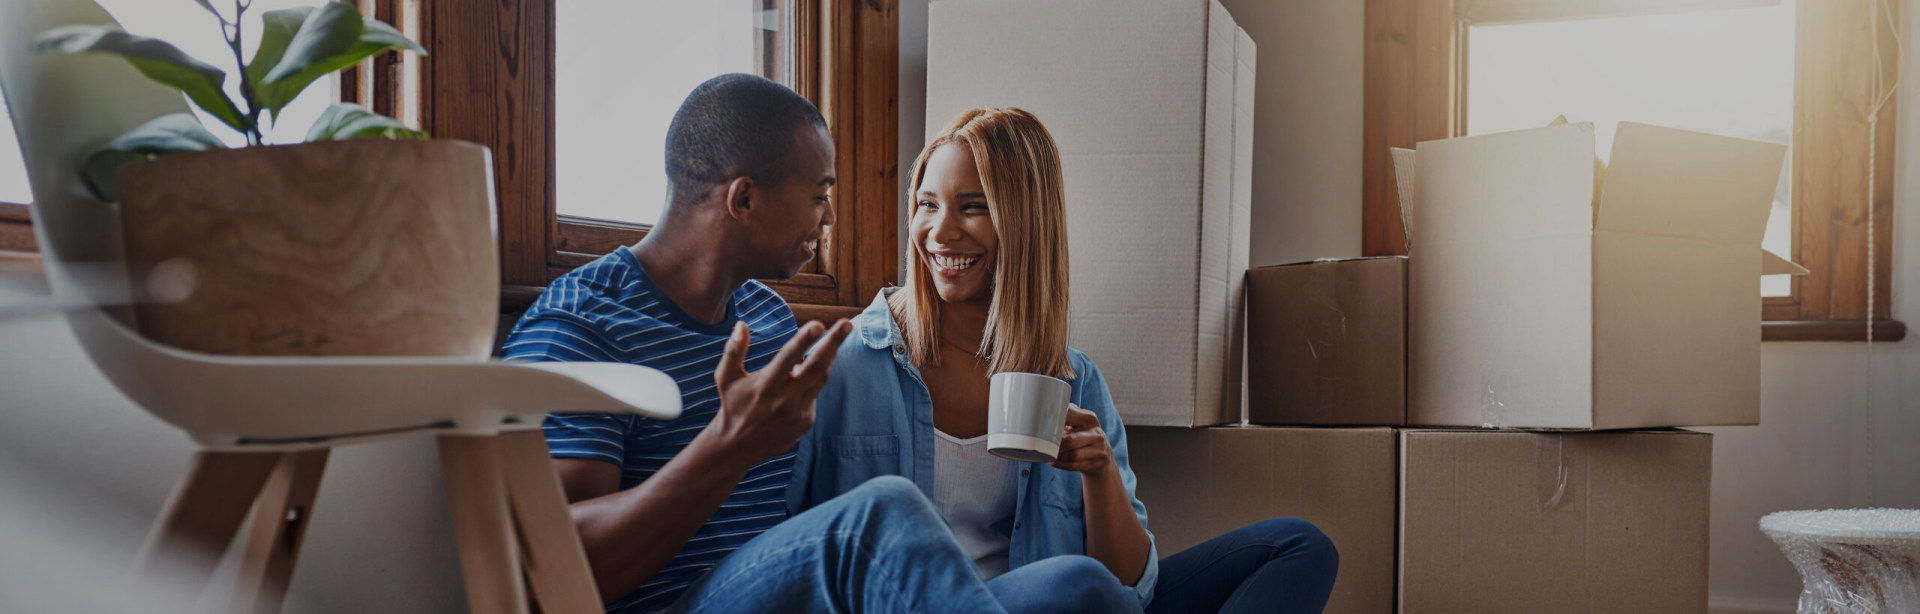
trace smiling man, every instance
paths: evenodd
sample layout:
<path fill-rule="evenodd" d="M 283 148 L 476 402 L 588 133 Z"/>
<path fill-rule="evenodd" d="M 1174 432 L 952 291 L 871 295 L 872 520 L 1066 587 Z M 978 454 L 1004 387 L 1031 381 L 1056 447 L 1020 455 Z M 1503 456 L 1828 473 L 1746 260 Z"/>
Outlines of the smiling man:
<path fill-rule="evenodd" d="M 828 196 L 834 181 L 835 148 L 818 109 L 791 90 L 763 78 L 735 73 L 712 79 L 693 90 L 671 121 L 666 144 L 668 205 L 646 239 L 557 278 L 504 342 L 506 358 L 529 360 L 629 362 L 659 369 L 675 379 L 682 392 L 683 415 L 670 421 L 600 414 L 554 414 L 544 430 L 603 600 L 609 612 L 1000 612 L 932 505 L 905 479 L 877 479 L 822 507 L 788 519 L 785 502 L 796 442 L 813 424 L 815 396 L 824 385 L 835 355 L 831 350 L 804 355 L 816 341 L 837 348 L 850 330 L 848 322 L 798 327 L 785 301 L 756 279 L 788 279 L 815 256 L 824 230 L 836 221 Z"/>

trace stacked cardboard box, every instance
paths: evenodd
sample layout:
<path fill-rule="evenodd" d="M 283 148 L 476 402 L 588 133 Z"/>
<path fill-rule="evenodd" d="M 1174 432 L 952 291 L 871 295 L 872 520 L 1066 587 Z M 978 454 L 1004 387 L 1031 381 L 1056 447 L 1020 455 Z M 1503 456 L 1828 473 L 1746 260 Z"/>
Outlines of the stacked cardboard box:
<path fill-rule="evenodd" d="M 1132 460 L 1146 501 L 1169 551 L 1268 516 L 1297 516 L 1313 522 L 1335 540 L 1344 561 L 1328 612 L 1404 612 L 1705 611 L 1711 436 L 1663 427 L 1757 424 L 1759 277 L 1766 259 L 1758 245 L 1785 149 L 1781 146 L 1634 124 L 1622 124 L 1604 185 L 1596 197 L 1592 126 L 1574 125 L 1425 143 L 1401 156 L 1412 258 L 1323 260 L 1248 271 L 1248 416 L 1253 425 L 1177 432 L 1133 428 Z"/>
<path fill-rule="evenodd" d="M 1098 362 L 1128 424 L 1187 427 L 1237 423 L 1241 418 L 1238 312 L 1248 255 L 1255 45 L 1217 0 L 972 0 L 934 2 L 929 6 L 926 123 L 930 138 L 960 113 L 971 108 L 1018 107 L 1042 120 L 1059 148 L 1064 174 L 1072 287 L 1071 344 Z"/>
<path fill-rule="evenodd" d="M 1783 153 L 1777 146 L 1630 124 L 1621 129 L 1604 189 L 1597 191 L 1592 127 L 1581 124 L 1427 143 L 1398 154 L 1412 257 L 1314 262 L 1247 270 L 1254 45 L 1217 0 L 946 0 L 929 6 L 927 127 L 934 132 L 968 107 L 1021 107 L 1045 122 L 1060 148 L 1065 175 L 1073 288 L 1072 343 L 1101 365 L 1128 427 L 1139 491 L 1165 556 L 1267 517 L 1297 516 L 1315 523 L 1341 548 L 1342 567 L 1328 612 L 1383 614 L 1394 612 L 1696 611 L 1704 609 L 1710 435 L 1654 428 L 1757 423 L 1759 240 Z M 1245 358 L 1248 426 L 1214 426 L 1242 422 L 1240 356 Z"/>

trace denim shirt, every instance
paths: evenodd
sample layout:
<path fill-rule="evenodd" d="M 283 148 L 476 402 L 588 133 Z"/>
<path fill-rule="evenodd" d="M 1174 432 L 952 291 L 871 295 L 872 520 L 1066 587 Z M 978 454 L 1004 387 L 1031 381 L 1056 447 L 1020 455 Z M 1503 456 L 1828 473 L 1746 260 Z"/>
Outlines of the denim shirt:
<path fill-rule="evenodd" d="M 830 380 L 818 396 L 815 423 L 798 444 L 788 495 L 788 512 L 796 515 L 880 475 L 899 475 L 909 479 L 930 497 L 933 492 L 935 431 L 931 398 L 919 371 L 904 352 L 902 337 L 886 303 L 887 289 L 853 322 L 854 331 L 839 348 Z M 1045 463 L 1021 463 L 1009 554 L 1010 569 L 1058 555 L 1085 555 L 1088 548 L 1080 473 L 1057 469 Z M 1136 478 L 1129 465 L 1125 431 L 1099 370 L 1085 354 L 1069 348 L 1070 364 L 1077 377 L 1067 380 L 1072 387 L 1071 402 L 1097 415 L 1106 433 L 1131 504 L 1143 527 L 1147 526 L 1146 508 L 1135 496 Z M 1134 587 L 1143 607 L 1151 600 L 1158 573 L 1158 553 L 1149 532 L 1150 549 L 1144 571 Z"/>

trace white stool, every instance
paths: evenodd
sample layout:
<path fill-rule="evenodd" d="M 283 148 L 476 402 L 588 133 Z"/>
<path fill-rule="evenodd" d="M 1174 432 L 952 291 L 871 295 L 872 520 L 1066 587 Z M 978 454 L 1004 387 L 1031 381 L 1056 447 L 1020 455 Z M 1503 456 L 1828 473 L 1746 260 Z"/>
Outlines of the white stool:
<path fill-rule="evenodd" d="M 1920 612 L 1920 510 L 1876 509 L 1773 512 L 1760 520 L 1760 528 L 1777 543 L 1802 575 L 1803 585 L 1798 614 L 1887 614 Z"/>

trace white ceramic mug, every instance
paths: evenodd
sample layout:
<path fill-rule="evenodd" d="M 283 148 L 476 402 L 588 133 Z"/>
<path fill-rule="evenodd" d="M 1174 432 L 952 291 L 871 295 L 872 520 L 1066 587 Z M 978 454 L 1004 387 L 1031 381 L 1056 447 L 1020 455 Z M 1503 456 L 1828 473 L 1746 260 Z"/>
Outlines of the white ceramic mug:
<path fill-rule="evenodd" d="M 1063 380 L 1043 375 L 1028 373 L 1004 372 L 991 376 L 988 421 L 988 451 L 996 456 L 1022 462 L 1053 462 L 1058 455 L 1072 387 Z"/>

